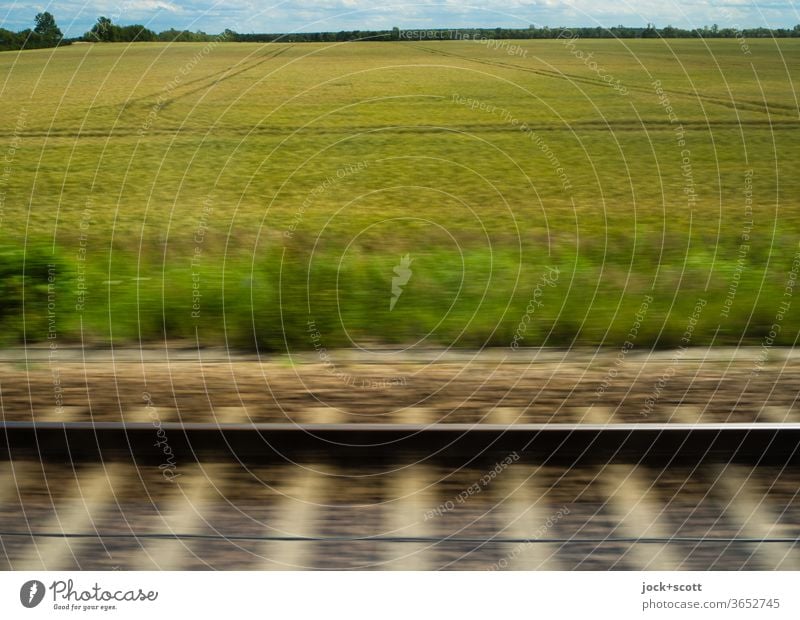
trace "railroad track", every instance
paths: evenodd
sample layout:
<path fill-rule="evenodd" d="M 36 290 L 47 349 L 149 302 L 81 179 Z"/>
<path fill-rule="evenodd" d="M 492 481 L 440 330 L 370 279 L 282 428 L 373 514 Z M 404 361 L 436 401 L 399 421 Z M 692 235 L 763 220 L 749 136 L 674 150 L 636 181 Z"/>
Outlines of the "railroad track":
<path fill-rule="evenodd" d="M 336 355 L 336 373 L 308 355 L 298 361 L 253 359 L 214 352 L 62 351 L 55 361 L 44 351 L 0 355 L 0 567 L 19 569 L 565 569 L 800 569 L 800 474 L 798 470 L 800 365 L 793 350 L 779 350 L 764 364 L 756 350 L 697 350 L 681 357 L 667 351 L 620 360 L 612 353 L 545 351 L 511 359 L 501 351 L 442 355 L 435 351 L 397 357 Z"/>
<path fill-rule="evenodd" d="M 170 450 L 167 458 L 151 424 L 7 423 L 2 428 L 4 459 L 0 464 L 0 565 L 15 569 L 523 569 L 800 569 L 800 472 L 794 466 L 800 426 L 791 424 L 709 425 L 556 425 L 476 426 L 316 425 L 162 425 Z"/>

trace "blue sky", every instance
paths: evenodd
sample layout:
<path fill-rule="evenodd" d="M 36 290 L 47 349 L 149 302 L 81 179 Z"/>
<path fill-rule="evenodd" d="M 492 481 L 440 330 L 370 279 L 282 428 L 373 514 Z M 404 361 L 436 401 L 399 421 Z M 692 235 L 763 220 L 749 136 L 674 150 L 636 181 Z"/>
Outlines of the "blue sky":
<path fill-rule="evenodd" d="M 31 26 L 36 13 L 45 10 L 52 12 L 62 30 L 69 36 L 75 36 L 87 30 L 100 14 L 122 24 L 143 23 L 157 31 L 172 27 L 216 33 L 228 27 L 240 32 L 277 32 L 399 28 L 415 29 L 426 28 L 483 26 L 525 27 L 530 24 L 554 26 L 625 25 L 643 25 L 650 21 L 660 27 L 669 24 L 682 27 L 709 25 L 748 27 L 757 26 L 785 27 L 800 23 L 800 5 L 790 1 L 717 0 L 643 0 L 634 2 L 623 0 L 485 0 L 474 5 L 456 0 L 440 0 L 425 2 L 402 2 L 366 0 L 291 0 L 271 3 L 254 0 L 235 0 L 224 2 L 205 0 L 66 0 L 54 2 L 0 2 L 0 21 L 5 29 L 19 30 Z"/>

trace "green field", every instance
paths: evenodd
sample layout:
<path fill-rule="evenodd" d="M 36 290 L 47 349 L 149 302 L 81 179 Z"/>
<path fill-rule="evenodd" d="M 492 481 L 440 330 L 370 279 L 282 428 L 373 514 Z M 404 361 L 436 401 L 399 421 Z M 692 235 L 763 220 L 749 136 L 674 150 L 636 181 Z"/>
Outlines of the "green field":
<path fill-rule="evenodd" d="M 471 41 L 320 44 L 77 44 L 63 49 L 0 53 L 2 81 L 0 101 L 0 343 L 70 341 L 125 343 L 169 338 L 268 350 L 386 344 L 479 346 L 540 345 L 621 345 L 635 326 L 637 310 L 651 298 L 632 344 L 643 346 L 684 344 L 763 343 L 793 344 L 800 330 L 800 293 L 792 287 L 800 238 L 800 144 L 796 85 L 800 76 L 800 40 L 752 40 L 746 55 L 735 40 L 578 40 L 570 48 L 560 40 L 514 41 L 517 51 Z M 391 310 L 394 270 L 407 254 L 411 264 Z"/>

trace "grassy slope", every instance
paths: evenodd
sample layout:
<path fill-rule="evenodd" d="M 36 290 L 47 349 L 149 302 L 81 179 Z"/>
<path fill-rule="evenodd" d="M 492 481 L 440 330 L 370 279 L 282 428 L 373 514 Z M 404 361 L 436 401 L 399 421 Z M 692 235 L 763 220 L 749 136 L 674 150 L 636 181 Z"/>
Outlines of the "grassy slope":
<path fill-rule="evenodd" d="M 646 294 L 654 297 L 636 344 L 677 344 L 698 298 L 707 300 L 692 343 L 759 341 L 773 324 L 800 235 L 796 82 L 800 41 L 751 41 L 752 56 L 743 55 L 735 41 L 578 41 L 575 46 L 628 89 L 626 96 L 611 88 L 559 41 L 520 41 L 525 57 L 471 42 L 302 45 L 221 44 L 203 55 L 203 44 L 87 45 L 1 55 L 0 153 L 18 142 L 0 186 L 5 192 L 0 229 L 3 342 L 46 339 L 46 264 L 56 262 L 55 324 L 60 337 L 97 340 L 180 337 L 245 345 L 312 347 L 305 321 L 315 320 L 324 346 L 413 341 L 508 345 L 547 264 L 561 268 L 558 284 L 544 290 L 522 344 L 622 343 Z M 394 310 L 390 311 L 392 269 L 406 253 L 413 257 L 412 276 Z M 744 264 L 737 267 L 745 216 L 745 175 L 752 169 L 753 224 Z M 563 166 L 571 188 L 566 190 L 542 150 L 511 119 L 530 125 Z M 781 320 L 780 342 L 793 343 L 800 325 L 796 312 Z M 681 150 L 688 149 L 697 201 L 688 203 Z M 678 118 L 671 124 L 651 85 L 660 79 Z M 76 309 L 78 278 L 84 267 L 88 293 L 83 310 Z M 738 284 L 729 315 L 720 314 L 732 283 Z M 459 104 L 453 96 L 468 97 L 495 111 Z M 201 295 L 199 316 L 192 317 L 193 285 Z M 13 137 L 22 107 L 27 111 L 18 140 Z M 676 144 L 677 125 L 684 127 L 686 146 Z M 82 232 L 88 260 L 78 261 Z M 21 312 L 25 260 L 25 314 Z"/>

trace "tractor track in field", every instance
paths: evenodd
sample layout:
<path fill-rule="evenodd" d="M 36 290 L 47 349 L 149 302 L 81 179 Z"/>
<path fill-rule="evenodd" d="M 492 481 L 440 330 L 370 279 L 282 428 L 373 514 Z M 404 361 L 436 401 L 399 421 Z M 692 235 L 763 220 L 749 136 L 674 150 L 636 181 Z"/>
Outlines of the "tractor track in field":
<path fill-rule="evenodd" d="M 158 100 L 166 92 L 163 88 L 156 92 L 125 100 L 121 102 L 90 107 L 79 116 L 72 118 L 61 118 L 60 121 L 77 123 L 79 127 L 88 114 L 102 110 L 119 109 L 123 112 L 132 107 L 141 105 L 145 108 L 157 106 L 162 109 L 183 98 L 210 88 L 229 79 L 251 70 L 265 63 L 278 57 L 290 49 L 294 45 L 287 45 L 275 50 L 271 50 L 254 58 L 251 63 L 237 69 L 237 65 L 230 66 L 215 73 L 181 83 L 169 92 L 173 93 L 178 90 L 200 83 L 206 84 L 165 100 L 159 104 Z M 101 137 L 106 138 L 121 135 L 138 135 L 138 128 L 127 131 L 119 132 L 114 129 L 108 132 L 31 132 L 24 135 L 30 136 L 40 135 L 46 137 Z M 148 130 L 148 134 L 162 134 L 169 135 L 176 131 L 158 131 Z"/>
<path fill-rule="evenodd" d="M 520 128 L 507 123 L 497 124 L 483 124 L 436 126 L 406 126 L 400 125 L 384 126 L 308 127 L 303 126 L 215 127 L 215 136 L 235 135 L 248 136 L 268 135 L 273 136 L 282 136 L 312 132 L 316 135 L 346 135 L 358 133 L 427 134 L 454 133 L 520 133 Z M 647 131 L 673 131 L 675 126 L 668 121 L 644 119 L 643 122 L 622 120 L 594 121 L 577 121 L 557 124 L 549 123 L 525 122 L 529 130 L 546 132 L 571 130 L 576 131 L 628 132 Z M 763 128 L 775 131 L 797 131 L 800 127 L 800 121 L 774 121 L 753 119 L 741 121 L 720 121 L 711 123 L 700 121 L 687 121 L 682 124 L 685 130 L 734 130 L 742 128 Z M 137 127 L 118 127 L 108 131 L 74 131 L 66 130 L 40 131 L 34 130 L 18 133 L 22 137 L 32 137 L 84 139 L 88 138 L 135 137 L 139 136 Z M 207 129 L 197 129 L 178 126 L 162 127 L 158 129 L 148 129 L 148 135 L 207 135 Z M 0 137 L 13 134 L 0 132 Z"/>
<path fill-rule="evenodd" d="M 729 100 L 722 98 L 690 91 L 664 89 L 664 92 L 672 96 L 688 98 L 726 107 L 736 110 L 740 109 L 764 113 L 769 116 L 776 115 L 790 116 L 796 120 L 800 115 L 800 111 L 795 106 L 750 100 Z M 434 54 L 501 68 L 531 73 L 545 77 L 607 88 L 612 88 L 609 84 L 602 81 L 562 72 L 543 69 L 536 69 L 506 62 L 476 58 L 429 48 L 422 46 L 414 46 L 420 49 Z M 626 85 L 627 91 L 634 91 L 650 95 L 655 94 L 652 89 L 640 86 Z"/>

